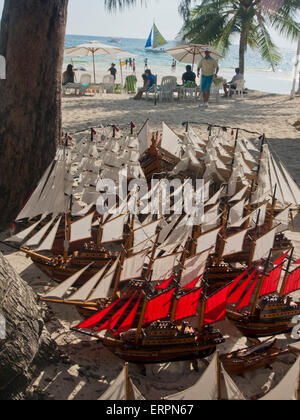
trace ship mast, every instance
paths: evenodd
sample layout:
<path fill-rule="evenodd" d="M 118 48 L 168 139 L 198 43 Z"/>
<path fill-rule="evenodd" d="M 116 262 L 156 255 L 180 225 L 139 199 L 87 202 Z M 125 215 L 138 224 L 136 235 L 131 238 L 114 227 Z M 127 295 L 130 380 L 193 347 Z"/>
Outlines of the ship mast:
<path fill-rule="evenodd" d="M 291 266 L 293 259 L 294 252 L 295 248 L 293 247 L 291 250 L 290 257 L 286 268 L 286 272 L 283 280 L 282 283 L 279 295 L 282 299 L 284 293 L 285 287 L 286 286 L 289 275 L 290 266 Z"/>
<path fill-rule="evenodd" d="M 256 292 L 253 304 L 251 310 L 251 316 L 254 316 L 256 311 L 256 309 L 260 296 L 264 280 L 267 270 L 269 264 L 270 256 L 271 258 L 272 248 L 269 253 L 269 255 L 265 263 L 264 269 L 259 279 L 259 283 L 256 289 Z"/>

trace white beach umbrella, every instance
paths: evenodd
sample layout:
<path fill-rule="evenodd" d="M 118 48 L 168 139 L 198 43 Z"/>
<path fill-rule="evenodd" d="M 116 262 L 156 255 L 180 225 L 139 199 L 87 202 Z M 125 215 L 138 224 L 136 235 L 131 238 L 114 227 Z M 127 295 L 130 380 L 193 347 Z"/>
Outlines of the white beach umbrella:
<path fill-rule="evenodd" d="M 94 41 L 65 49 L 65 56 L 71 57 L 85 57 L 92 56 L 93 60 L 94 83 L 96 83 L 95 60 L 95 56 L 102 55 L 116 55 L 123 52 L 121 48 L 108 45 Z"/>
<path fill-rule="evenodd" d="M 213 48 L 208 45 L 200 44 L 182 44 L 165 51 L 178 61 L 182 63 L 191 64 L 194 66 L 195 63 L 205 56 L 205 51 L 208 47 L 211 52 L 211 56 L 216 59 L 223 58 L 222 56 L 213 50 Z"/>

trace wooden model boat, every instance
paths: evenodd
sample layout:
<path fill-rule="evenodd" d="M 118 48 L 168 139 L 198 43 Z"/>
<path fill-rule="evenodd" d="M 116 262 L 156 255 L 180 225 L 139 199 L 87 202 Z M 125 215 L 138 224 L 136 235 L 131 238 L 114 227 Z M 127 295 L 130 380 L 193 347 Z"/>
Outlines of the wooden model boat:
<path fill-rule="evenodd" d="M 266 261 L 265 270 L 261 271 L 258 269 L 252 270 L 252 274 L 245 279 L 238 287 L 229 298 L 228 303 L 235 304 L 242 298 L 238 306 L 234 309 L 227 309 L 227 316 L 246 337 L 266 337 L 283 333 L 287 333 L 291 331 L 293 327 L 292 321 L 294 317 L 300 314 L 300 302 L 296 303 L 287 295 L 299 289 L 300 289 L 300 267 L 290 273 L 289 271 L 291 264 L 293 251 L 291 251 L 285 275 L 282 282 L 279 294 L 277 292 L 283 269 L 285 255 L 278 261 L 279 265 L 275 265 L 272 271 L 268 272 L 267 268 L 269 264 L 269 260 Z M 243 310 L 250 305 L 250 310 Z M 247 287 L 249 288 L 245 295 Z"/>
<path fill-rule="evenodd" d="M 276 339 L 272 338 L 258 345 L 253 346 L 230 353 L 221 355 L 220 359 L 227 372 L 233 375 L 239 375 L 249 371 L 251 371 L 269 366 L 270 366 L 276 361 L 278 356 L 286 354 L 291 351 L 288 349 L 282 350 L 276 347 Z"/>

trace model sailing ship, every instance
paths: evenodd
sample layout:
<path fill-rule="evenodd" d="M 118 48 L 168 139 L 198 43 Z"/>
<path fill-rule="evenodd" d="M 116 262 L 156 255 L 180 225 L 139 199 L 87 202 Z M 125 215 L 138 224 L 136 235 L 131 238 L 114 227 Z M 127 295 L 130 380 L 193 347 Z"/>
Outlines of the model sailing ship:
<path fill-rule="evenodd" d="M 99 141 L 92 136 L 88 141 L 79 143 L 75 148 L 63 147 L 19 215 L 18 220 L 26 224 L 26 229 L 13 236 L 10 241 L 23 244 L 22 249 L 43 272 L 62 284 L 47 294 L 44 300 L 75 305 L 86 318 L 98 312 L 114 309 L 108 330 L 114 331 L 114 321 L 130 314 L 130 330 L 136 328 L 138 332 L 131 340 L 132 354 L 140 347 L 140 360 L 152 360 L 149 355 L 156 345 L 166 344 L 164 353 L 153 356 L 153 360 L 169 360 L 199 355 L 213 351 L 222 338 L 219 332 L 210 331 L 202 319 L 205 313 L 198 310 L 192 315 L 198 317 L 198 328 L 176 323 L 176 303 L 198 296 L 198 305 L 207 298 L 228 289 L 251 266 L 255 271 L 262 261 L 270 261 L 271 255 L 292 246 L 283 233 L 290 225 L 290 208 L 298 208 L 300 201 L 300 190 L 282 163 L 274 157 L 262 136 L 260 152 L 250 140 L 239 137 L 239 129 L 229 133 L 221 129 L 210 130 L 208 139 L 204 139 L 189 125 L 184 135 L 178 135 L 164 122 L 161 134 L 150 134 L 148 120 L 137 135 L 110 137 L 104 132 Z M 190 225 L 191 214 L 177 215 L 172 207 L 170 215 L 163 215 L 160 206 L 157 214 L 147 214 L 137 217 L 128 212 L 129 202 L 136 199 L 135 194 L 119 196 L 114 214 L 108 213 L 100 216 L 95 211 L 97 199 L 96 184 L 101 179 L 113 179 L 119 187 L 123 180 L 139 179 L 142 175 L 149 182 L 154 178 L 180 178 L 183 182 L 178 189 L 182 194 L 187 178 L 204 179 L 204 215 L 199 225 Z M 227 314 L 246 335 L 268 335 L 289 329 L 291 319 L 299 310 L 283 299 L 284 291 L 277 301 L 276 307 L 270 301 L 264 308 L 265 312 L 274 310 L 277 314 L 267 320 L 262 310 L 265 324 L 263 329 L 257 319 L 254 326 L 243 322 L 250 317 L 235 310 L 228 310 Z M 168 313 L 155 319 L 148 326 L 144 318 L 151 301 L 167 298 Z M 107 346 L 127 360 L 134 360 L 122 349 L 128 345 L 126 336 L 103 338 Z M 168 282 L 172 295 L 161 296 L 155 286 Z M 145 197 L 152 197 L 160 187 L 160 183 L 155 183 Z M 268 270 L 255 283 L 260 290 L 263 286 Z M 232 296 L 228 293 L 221 304 L 232 303 Z M 174 206 L 176 187 L 171 195 L 171 206 Z M 284 280 L 289 288 L 291 280 L 288 274 Z M 257 300 L 250 319 L 257 314 Z M 190 284 L 191 292 L 185 295 L 185 287 Z M 299 287 L 298 283 L 288 290 L 294 291 Z M 63 255 L 57 255 L 58 248 L 63 250 Z M 201 280 L 205 287 L 205 295 L 201 288 Z M 173 342 L 176 349 L 170 353 Z M 144 293 L 149 301 L 144 301 Z"/>

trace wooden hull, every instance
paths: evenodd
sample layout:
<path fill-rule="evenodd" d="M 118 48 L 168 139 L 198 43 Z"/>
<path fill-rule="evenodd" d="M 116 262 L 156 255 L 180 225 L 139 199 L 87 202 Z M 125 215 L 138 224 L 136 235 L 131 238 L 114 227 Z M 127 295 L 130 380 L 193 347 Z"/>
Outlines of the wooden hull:
<path fill-rule="evenodd" d="M 76 288 L 82 285 L 87 281 L 110 261 L 114 261 L 116 259 L 116 255 L 111 255 L 103 251 L 95 252 L 97 251 L 90 252 L 80 252 L 69 259 L 67 263 L 63 263 L 63 261 L 53 259 L 49 262 L 42 259 L 37 256 L 30 256 L 35 265 L 45 274 L 58 283 L 62 282 L 79 271 L 84 268 L 94 260 L 94 264 L 90 267 L 85 272 L 75 284 Z"/>
<path fill-rule="evenodd" d="M 237 351 L 232 353 L 220 355 L 220 360 L 228 373 L 232 375 L 240 375 L 246 372 L 252 371 L 265 368 L 273 364 L 277 359 L 279 355 L 287 354 L 289 351 L 289 349 L 281 350 L 276 347 L 276 340 L 268 341 L 259 345 Z"/>
<path fill-rule="evenodd" d="M 300 308 L 289 315 L 283 316 L 279 314 L 270 318 L 254 317 L 250 317 L 244 314 L 233 311 L 227 310 L 227 316 L 235 325 L 241 332 L 244 336 L 252 338 L 261 337 L 268 337 L 281 334 L 288 333 L 293 329 L 294 325 L 292 322 L 293 317 L 300 314 Z"/>
<path fill-rule="evenodd" d="M 196 346 L 186 347 L 181 348 L 165 349 L 161 350 L 157 349 L 138 349 L 130 351 L 122 348 L 117 350 L 109 348 L 113 353 L 121 359 L 127 362 L 138 364 L 146 364 L 163 363 L 180 361 L 191 360 L 199 359 L 207 357 L 214 353 L 216 349 L 215 344 L 210 346 L 202 347 L 197 348 Z"/>

